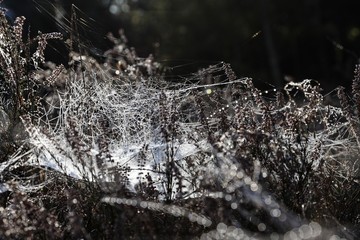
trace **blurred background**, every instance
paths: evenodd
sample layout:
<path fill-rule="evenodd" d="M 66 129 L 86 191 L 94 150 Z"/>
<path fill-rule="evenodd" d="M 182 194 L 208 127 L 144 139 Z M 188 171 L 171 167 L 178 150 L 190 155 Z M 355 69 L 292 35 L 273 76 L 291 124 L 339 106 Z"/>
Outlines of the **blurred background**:
<path fill-rule="evenodd" d="M 330 90 L 339 85 L 349 86 L 352 80 L 354 67 L 359 61 L 360 47 L 360 32 L 359 3 L 355 0 L 340 1 L 324 0 L 272 0 L 188 0 L 65 0 L 6 0 L 1 4 L 17 15 L 24 15 L 28 18 L 33 32 L 62 31 L 65 35 L 71 23 L 71 11 L 76 12 L 79 21 L 77 28 L 91 52 L 99 55 L 109 46 L 104 37 L 108 31 L 116 34 L 119 29 L 124 29 L 130 46 L 134 46 L 139 56 L 146 57 L 151 53 L 155 55 L 156 60 L 167 66 L 172 67 L 173 74 L 186 74 L 222 61 L 230 63 L 238 77 L 253 77 L 258 86 L 266 88 L 270 86 L 280 87 L 288 81 L 300 81 L 306 78 L 317 79 L 325 90 Z M 61 51 L 57 51 L 57 58 L 66 58 L 61 55 Z"/>

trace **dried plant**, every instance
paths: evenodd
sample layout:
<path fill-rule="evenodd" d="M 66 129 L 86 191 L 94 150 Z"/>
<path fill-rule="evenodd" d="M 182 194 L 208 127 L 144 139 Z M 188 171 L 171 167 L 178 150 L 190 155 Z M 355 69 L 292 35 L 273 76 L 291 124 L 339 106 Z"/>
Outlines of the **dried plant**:
<path fill-rule="evenodd" d="M 357 66 L 355 73 L 352 97 L 356 104 L 354 109 L 342 88 L 338 90 L 340 107 L 325 104 L 319 83 L 309 79 L 297 83 L 290 82 L 282 89 L 263 91 L 256 88 L 250 78 L 237 78 L 229 64 L 221 62 L 179 80 L 168 81 L 165 70 L 152 57 L 142 58 L 129 46 L 122 32 L 118 38 L 109 33 L 108 37 L 115 47 L 103 53 L 103 61 L 93 58 L 83 51 L 74 27 L 69 50 L 69 67 L 46 63 L 44 52 L 48 39 L 60 39 L 59 33 L 40 34 L 34 39 L 23 43 L 22 32 L 23 18 L 18 18 L 11 27 L 1 13 L 0 44 L 1 88 L 0 131 L 1 135 L 0 194 L 1 238 L 68 239 L 169 239 L 187 239 L 191 237 L 206 239 L 258 238 L 263 239 L 309 239 L 342 237 L 355 240 L 358 235 L 360 210 L 358 206 L 359 193 L 359 151 L 358 91 L 359 71 Z M 4 143 L 15 127 L 17 122 L 27 132 L 14 144 Z M 29 43 L 38 46 L 33 54 L 29 53 Z M 76 26 L 76 15 L 69 22 Z"/>

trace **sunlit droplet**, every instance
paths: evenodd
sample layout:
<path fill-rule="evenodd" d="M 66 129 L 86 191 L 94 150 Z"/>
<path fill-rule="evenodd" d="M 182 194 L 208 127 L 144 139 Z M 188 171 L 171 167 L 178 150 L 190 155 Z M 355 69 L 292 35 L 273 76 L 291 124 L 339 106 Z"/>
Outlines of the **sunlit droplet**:
<path fill-rule="evenodd" d="M 312 234 L 312 229 L 309 225 L 305 224 L 303 225 L 299 228 L 299 236 L 304 239 L 308 239 L 311 238 Z"/>
<path fill-rule="evenodd" d="M 250 189 L 254 192 L 255 192 L 259 189 L 258 184 L 257 184 L 254 182 L 250 184 Z"/>
<path fill-rule="evenodd" d="M 245 177 L 244 180 L 245 184 L 249 185 L 251 182 L 252 182 L 250 177 Z"/>
<path fill-rule="evenodd" d="M 236 176 L 237 176 L 237 178 L 241 179 L 245 176 L 244 175 L 242 172 L 238 172 Z"/>
<path fill-rule="evenodd" d="M 232 200 L 232 196 L 230 194 L 226 194 L 225 197 L 226 202 L 227 201 L 231 201 Z"/>
<path fill-rule="evenodd" d="M 118 6 L 114 4 L 112 4 L 109 8 L 110 13 L 114 14 L 114 15 L 119 13 L 119 6 Z"/>
<path fill-rule="evenodd" d="M 226 233 L 227 229 L 227 225 L 221 222 L 221 224 L 220 222 L 217 226 L 217 231 L 222 234 Z"/>
<path fill-rule="evenodd" d="M 259 225 L 258 223 L 258 230 L 262 232 L 266 230 L 266 225 L 264 223 L 260 223 Z"/>
<path fill-rule="evenodd" d="M 313 234 L 312 237 L 316 237 L 321 235 L 322 229 L 321 225 L 319 223 L 315 222 L 311 222 L 309 225 L 312 229 L 313 230 Z"/>
<path fill-rule="evenodd" d="M 231 204 L 231 208 L 233 209 L 237 209 L 238 208 L 238 204 L 234 202 L 232 203 Z"/>
<path fill-rule="evenodd" d="M 276 218 L 279 217 L 280 217 L 281 213 L 282 212 L 278 209 L 272 209 L 270 212 L 271 216 Z"/>
<path fill-rule="evenodd" d="M 271 232 L 270 239 L 273 240 L 279 240 L 280 238 L 279 234 L 274 232 L 272 234 Z"/>

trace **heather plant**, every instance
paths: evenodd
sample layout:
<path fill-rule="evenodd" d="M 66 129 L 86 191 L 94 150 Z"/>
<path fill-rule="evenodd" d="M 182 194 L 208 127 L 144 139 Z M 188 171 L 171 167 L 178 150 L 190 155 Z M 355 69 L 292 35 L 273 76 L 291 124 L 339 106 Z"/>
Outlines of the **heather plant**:
<path fill-rule="evenodd" d="M 69 67 L 45 62 L 44 50 L 48 39 L 59 38 L 59 34 L 41 34 L 34 40 L 24 43 L 21 37 L 23 18 L 17 19 L 11 27 L 2 14 L 1 45 L 1 83 L 3 87 L 0 117 L 1 143 L 1 204 L 0 209 L 2 238 L 73 239 L 187 239 L 191 238 L 204 239 L 357 239 L 359 223 L 359 165 L 358 161 L 359 141 L 358 103 L 359 67 L 356 67 L 351 99 L 342 88 L 337 89 L 339 104 L 326 104 L 318 82 L 308 79 L 298 83 L 290 82 L 281 89 L 262 91 L 254 86 L 251 78 L 237 78 L 229 64 L 221 62 L 180 79 L 169 79 L 160 64 L 151 56 L 142 59 L 128 45 L 123 32 L 119 31 L 119 37 L 109 34 L 108 39 L 115 45 L 98 59 L 88 55 L 76 35 L 71 35 L 67 42 L 69 46 Z M 3 143 L 14 123 L 20 124 L 27 131 L 11 148 Z M 34 42 L 38 44 L 34 54 L 30 54 L 30 44 Z M 68 21 L 74 26 L 79 23 L 75 17 Z"/>
<path fill-rule="evenodd" d="M 23 35 L 23 26 L 25 21 L 25 17 L 17 17 L 11 27 L 5 15 L 5 10 L 0 10 L 0 40 L 1 44 L 0 53 L 0 86 L 1 96 L 0 100 L 1 104 L 0 108 L 1 116 L 1 135 L 2 141 L 0 144 L 0 152 L 3 158 L 12 153 L 19 145 L 19 141 L 23 140 L 22 132 L 24 131 L 19 117 L 28 112 L 33 112 L 35 116 L 42 101 L 40 96 L 41 90 L 49 83 L 45 82 L 39 82 L 31 75 L 34 69 L 38 69 L 40 65 L 44 63 L 44 51 L 47 45 L 47 41 L 51 39 L 61 39 L 61 34 L 55 33 L 44 34 L 40 33 L 33 39 L 28 38 L 25 42 Z M 35 50 L 32 54 L 30 49 L 35 46 Z"/>

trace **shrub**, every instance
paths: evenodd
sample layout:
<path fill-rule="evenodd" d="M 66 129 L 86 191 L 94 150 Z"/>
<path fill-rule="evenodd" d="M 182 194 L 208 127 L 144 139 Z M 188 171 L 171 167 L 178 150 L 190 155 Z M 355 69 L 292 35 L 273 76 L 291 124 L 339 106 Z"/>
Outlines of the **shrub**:
<path fill-rule="evenodd" d="M 338 88 L 339 104 L 326 104 L 319 85 L 315 80 L 305 80 L 299 83 L 290 82 L 282 89 L 262 92 L 254 86 L 250 78 L 237 78 L 229 65 L 221 62 L 180 80 L 170 79 L 152 56 L 141 58 L 127 44 L 121 31 L 118 39 L 111 34 L 107 37 L 114 43 L 114 47 L 104 53 L 102 62 L 81 51 L 77 52 L 70 46 L 69 67 L 44 62 L 44 51 L 48 39 L 60 38 L 59 34 L 41 34 L 34 39 L 24 43 L 21 37 L 23 18 L 19 18 L 10 27 L 2 13 L 0 35 L 2 101 L 0 114 L 1 146 L 1 192 L 2 204 L 0 209 L 3 237 L 7 238 L 136 239 L 174 238 L 185 239 L 191 237 L 206 238 L 269 238 L 300 239 L 340 237 L 355 239 L 359 225 L 358 153 L 359 149 L 358 95 L 359 67 L 356 68 L 351 101 L 356 103 L 354 108 L 342 88 Z M 27 131 L 18 138 L 13 133 L 17 127 Z M 30 55 L 30 45 L 37 41 L 37 49 Z"/>

